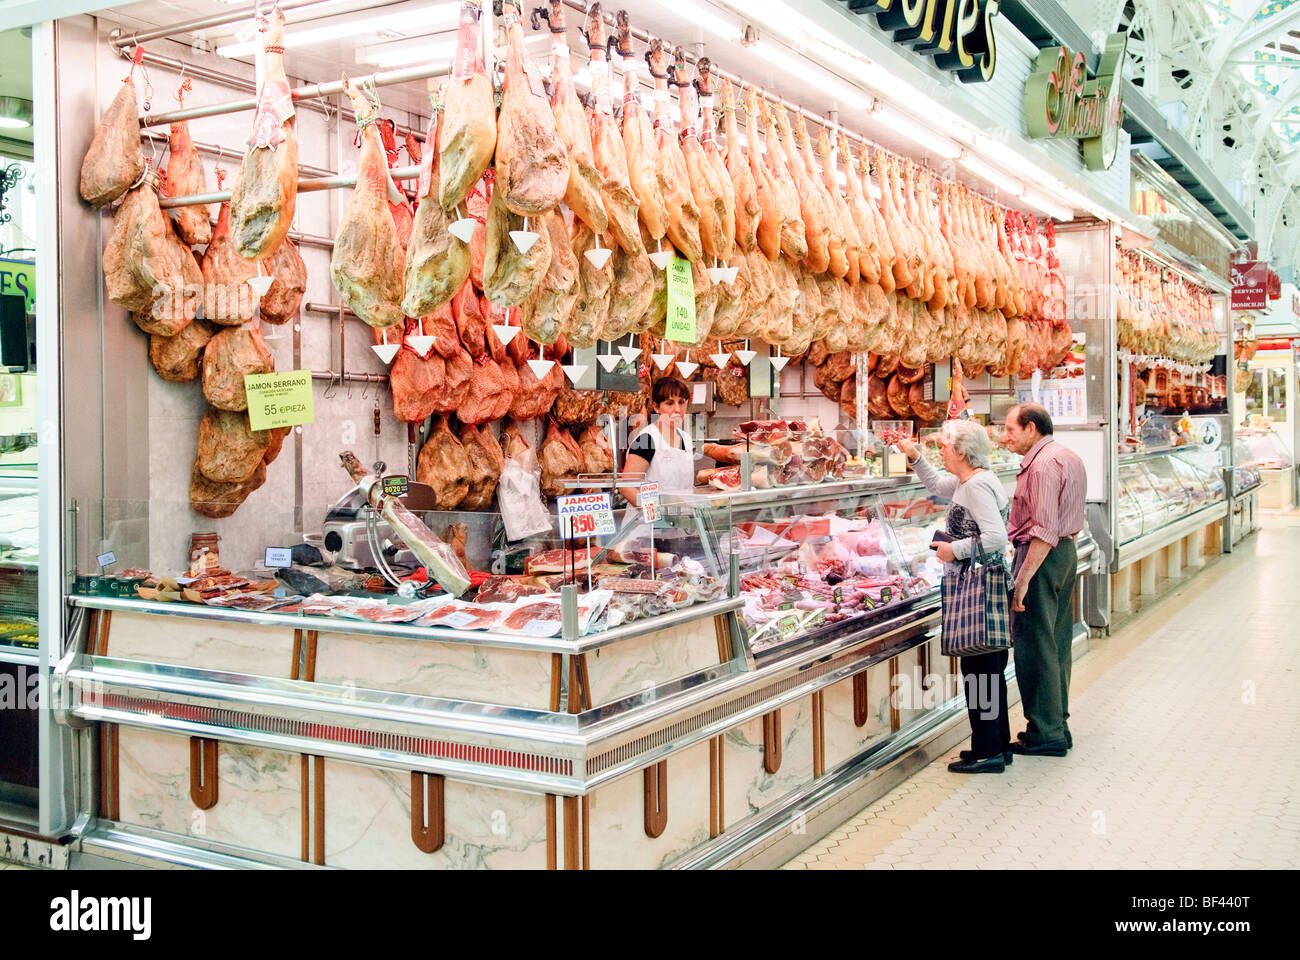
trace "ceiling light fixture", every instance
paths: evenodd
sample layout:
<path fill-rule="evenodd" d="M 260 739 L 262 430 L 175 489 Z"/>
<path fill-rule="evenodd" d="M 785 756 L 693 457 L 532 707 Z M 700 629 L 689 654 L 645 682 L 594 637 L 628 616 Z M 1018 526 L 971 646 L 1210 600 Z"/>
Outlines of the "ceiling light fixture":
<path fill-rule="evenodd" d="M 359 48 L 356 52 L 356 61 L 383 67 L 392 67 L 417 63 L 426 63 L 430 65 L 449 64 L 454 56 L 457 44 L 455 40 L 435 40 L 424 38 L 415 38 L 408 41 L 399 41 L 388 44 Z"/>
<path fill-rule="evenodd" d="M 980 179 L 1012 196 L 1021 197 L 1024 191 L 1024 185 L 994 168 L 984 161 L 968 153 L 964 153 L 957 161 L 960 165 Z"/>
<path fill-rule="evenodd" d="M 853 110 L 867 111 L 871 109 L 872 99 L 862 91 L 824 72 L 813 79 L 813 83 L 822 87 L 826 92 L 837 100 L 842 107 Z M 795 76 L 808 71 L 809 62 L 798 58 L 794 55 L 766 40 L 759 40 L 749 46 L 749 50 L 759 55 L 772 64 L 790 75 Z"/>
<path fill-rule="evenodd" d="M 286 30 L 284 45 L 286 49 L 296 48 L 343 38 L 357 39 L 364 35 L 387 30 L 409 32 L 418 29 L 433 31 L 450 29 L 458 23 L 460 3 L 445 3 L 431 6 L 409 8 L 380 15 L 340 16 L 318 26 Z M 230 59 L 255 53 L 260 45 L 260 39 L 255 38 L 246 41 L 217 46 L 217 54 Z"/>
<path fill-rule="evenodd" d="M 1059 222 L 1071 222 L 1074 218 L 1074 212 L 1053 202 L 1041 194 L 1026 188 L 1021 198 L 1024 204 L 1033 208 Z"/>
<path fill-rule="evenodd" d="M 713 7 L 688 0 L 676 0 L 673 6 L 690 24 L 698 27 L 724 40 L 732 41 L 741 39 L 743 30 L 742 26 L 720 15 Z"/>
<path fill-rule="evenodd" d="M 32 127 L 33 110 L 32 101 L 10 96 L 1 96 L 0 101 L 0 129 L 17 129 Z"/>
<path fill-rule="evenodd" d="M 962 149 L 948 139 L 936 134 L 924 126 L 890 107 L 878 107 L 870 115 L 871 120 L 900 135 L 936 155 L 945 159 L 957 159 L 962 153 Z"/>

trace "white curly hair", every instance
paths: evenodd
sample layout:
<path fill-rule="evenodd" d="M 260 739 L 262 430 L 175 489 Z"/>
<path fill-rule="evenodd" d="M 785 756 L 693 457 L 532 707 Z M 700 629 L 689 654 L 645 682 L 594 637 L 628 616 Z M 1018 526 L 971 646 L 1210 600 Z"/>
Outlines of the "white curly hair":
<path fill-rule="evenodd" d="M 948 442 L 966 461 L 971 467 L 978 469 L 991 469 L 991 444 L 985 428 L 977 422 L 970 420 L 949 420 L 944 427 L 944 434 Z"/>

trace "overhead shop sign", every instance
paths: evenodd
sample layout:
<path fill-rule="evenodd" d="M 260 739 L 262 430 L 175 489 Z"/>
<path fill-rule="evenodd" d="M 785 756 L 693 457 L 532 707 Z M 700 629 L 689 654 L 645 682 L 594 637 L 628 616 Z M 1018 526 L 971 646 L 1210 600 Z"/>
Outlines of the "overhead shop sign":
<path fill-rule="evenodd" d="M 1085 56 L 1063 46 L 1040 50 L 1033 72 L 1026 82 L 1024 100 L 1028 131 L 1030 138 L 1068 138 L 1081 140 L 1085 165 L 1090 170 L 1108 170 L 1116 157 L 1123 118 L 1123 108 L 1120 88 L 1127 41 L 1127 33 L 1114 33 L 1108 40 L 1095 77 L 1090 78 Z"/>
<path fill-rule="evenodd" d="M 894 42 L 910 47 L 931 57 L 939 68 L 953 72 L 963 82 L 985 82 L 992 79 L 997 65 L 993 21 L 1000 7 L 997 0 L 866 0 L 846 0 L 850 10 L 860 14 L 874 13 L 880 28 L 892 34 Z"/>
<path fill-rule="evenodd" d="M 1267 308 L 1269 269 L 1266 261 L 1244 261 L 1231 264 L 1231 277 L 1232 285 L 1230 307 L 1234 310 L 1262 310 Z"/>

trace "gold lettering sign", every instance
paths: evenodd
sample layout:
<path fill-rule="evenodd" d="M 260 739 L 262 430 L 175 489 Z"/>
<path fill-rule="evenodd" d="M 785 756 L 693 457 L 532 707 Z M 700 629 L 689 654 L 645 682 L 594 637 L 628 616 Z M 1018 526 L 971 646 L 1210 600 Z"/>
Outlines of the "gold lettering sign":
<path fill-rule="evenodd" d="M 982 82 L 990 80 L 994 74 L 996 61 L 993 20 L 999 9 L 998 0 L 875 0 L 868 12 L 874 13 L 879 26 L 892 34 L 895 42 L 931 56 L 941 69 L 955 72 L 962 82 Z M 858 10 L 869 5 L 870 0 L 850 0 L 851 9 Z"/>

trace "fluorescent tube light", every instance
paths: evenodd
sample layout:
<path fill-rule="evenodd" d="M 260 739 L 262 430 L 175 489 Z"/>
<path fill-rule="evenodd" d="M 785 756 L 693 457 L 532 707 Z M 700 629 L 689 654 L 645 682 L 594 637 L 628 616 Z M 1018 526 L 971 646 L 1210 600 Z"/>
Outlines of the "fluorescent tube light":
<path fill-rule="evenodd" d="M 837 99 L 843 107 L 854 110 L 870 110 L 872 103 L 872 99 L 858 89 L 820 70 L 811 61 L 800 58 L 766 40 L 761 40 L 750 45 L 748 49 L 756 53 L 778 68 L 793 76 L 807 75 L 810 69 L 817 72 L 810 79 L 813 84 L 821 87 L 828 93 Z"/>
<path fill-rule="evenodd" d="M 959 164 L 971 173 L 987 183 L 1013 196 L 1022 196 L 1024 189 L 1024 185 L 1012 178 L 995 169 L 984 161 L 970 154 L 964 154 L 958 160 Z"/>
<path fill-rule="evenodd" d="M 359 48 L 356 52 L 357 61 L 383 67 L 392 67 L 420 63 L 434 64 L 443 63 L 449 64 L 455 55 L 457 44 L 456 40 L 437 40 L 422 38 L 414 38 L 409 41 L 399 41 L 388 44 Z"/>
<path fill-rule="evenodd" d="M 955 159 L 962 154 L 962 150 L 950 140 L 935 133 L 924 126 L 890 107 L 878 107 L 869 118 L 944 159 Z"/>
<path fill-rule="evenodd" d="M 697 3 L 692 0 L 676 0 L 672 5 L 674 12 L 683 16 L 692 24 L 724 40 L 732 41 L 740 39 L 744 33 L 741 25 L 723 16 L 710 5 Z"/>
<path fill-rule="evenodd" d="M 1021 198 L 1023 203 L 1034 208 L 1055 220 L 1062 222 L 1071 222 L 1074 218 L 1073 211 L 1054 203 L 1043 195 L 1034 191 L 1026 189 Z"/>
<path fill-rule="evenodd" d="M 318 26 L 285 30 L 285 49 L 296 48 L 343 38 L 357 39 L 367 34 L 388 30 L 407 32 L 417 28 L 433 31 L 450 29 L 458 23 L 460 3 L 447 3 L 430 6 L 411 8 L 379 15 L 340 16 Z M 247 41 L 219 46 L 216 51 L 218 55 L 230 58 L 254 54 L 262 43 L 259 37 Z"/>

